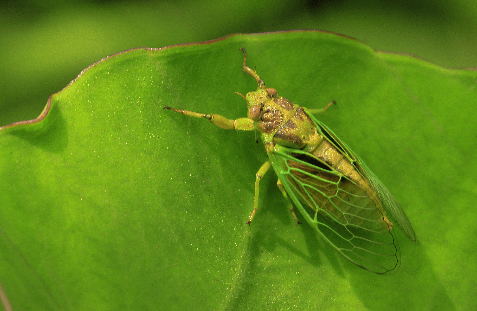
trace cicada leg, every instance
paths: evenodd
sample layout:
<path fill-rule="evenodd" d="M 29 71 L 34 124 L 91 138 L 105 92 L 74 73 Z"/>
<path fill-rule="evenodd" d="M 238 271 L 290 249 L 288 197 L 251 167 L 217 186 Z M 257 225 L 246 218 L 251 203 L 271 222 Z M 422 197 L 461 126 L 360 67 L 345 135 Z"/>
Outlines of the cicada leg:
<path fill-rule="evenodd" d="M 167 106 L 163 108 L 166 109 L 171 110 L 191 117 L 208 119 L 211 123 L 223 129 L 233 129 L 247 131 L 255 130 L 254 125 L 254 120 L 247 118 L 241 118 L 233 120 L 229 119 L 217 114 L 206 114 L 194 112 L 191 111 L 178 109 Z"/>
<path fill-rule="evenodd" d="M 259 86 L 259 88 L 264 89 L 266 89 L 265 83 L 263 81 L 256 72 L 246 65 L 247 56 L 246 55 L 246 50 L 243 48 L 239 48 L 243 51 L 244 57 L 243 68 L 244 72 L 245 72 L 254 78 L 255 78 Z"/>
<path fill-rule="evenodd" d="M 271 165 L 270 161 L 266 161 L 260 168 L 256 174 L 255 187 L 254 207 L 252 212 L 247 223 L 248 224 L 250 225 L 256 212 L 258 208 L 259 192 L 259 184 L 261 179 L 266 173 L 269 169 Z"/>
<path fill-rule="evenodd" d="M 337 103 L 335 101 L 331 101 L 331 102 L 327 104 L 324 108 L 314 109 L 305 109 L 309 112 L 313 114 L 322 113 L 323 113 L 332 105 Z"/>
<path fill-rule="evenodd" d="M 297 223 L 297 224 L 301 224 L 298 219 L 294 211 L 293 205 L 281 182 L 279 179 L 277 182 L 277 185 L 280 190 L 285 198 L 289 204 L 289 209 L 292 214 L 292 215 Z"/>

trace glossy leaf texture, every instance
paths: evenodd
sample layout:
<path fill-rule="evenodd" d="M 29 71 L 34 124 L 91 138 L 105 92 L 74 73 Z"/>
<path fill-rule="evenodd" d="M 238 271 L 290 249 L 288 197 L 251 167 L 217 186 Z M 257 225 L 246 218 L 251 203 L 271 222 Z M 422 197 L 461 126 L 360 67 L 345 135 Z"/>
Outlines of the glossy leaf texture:
<path fill-rule="evenodd" d="M 477 72 L 445 69 L 411 57 L 377 52 L 355 40 L 333 34 L 308 31 L 231 36 L 211 42 L 156 49 L 136 49 L 113 55 L 85 69 L 78 78 L 53 96 L 39 119 L 0 128 L 0 283 L 14 310 L 29 310 L 168 309 L 246 310 L 282 309 L 433 309 L 439 308 L 476 309 L 477 301 L 472 295 L 477 275 L 469 268 L 477 258 L 474 234 L 477 166 L 473 141 L 477 128 Z M 268 157 L 252 132 L 221 131 L 204 120 L 188 118 L 162 110 L 167 105 L 199 112 L 220 114 L 230 118 L 246 117 L 245 101 L 233 92 L 243 93 L 256 89 L 256 83 L 242 71 L 242 47 L 247 48 L 249 67 L 256 68 L 265 82 L 294 103 L 309 108 L 319 108 L 334 99 L 338 104 L 319 118 L 356 152 L 394 195 L 406 213 L 419 239 L 415 244 L 396 230 L 402 256 L 400 269 L 384 278 L 358 268 L 335 252 L 309 225 L 296 226 L 276 185 L 276 177 L 270 172 L 261 182 L 260 207 L 250 228 L 245 223 L 253 205 L 255 172 Z"/>

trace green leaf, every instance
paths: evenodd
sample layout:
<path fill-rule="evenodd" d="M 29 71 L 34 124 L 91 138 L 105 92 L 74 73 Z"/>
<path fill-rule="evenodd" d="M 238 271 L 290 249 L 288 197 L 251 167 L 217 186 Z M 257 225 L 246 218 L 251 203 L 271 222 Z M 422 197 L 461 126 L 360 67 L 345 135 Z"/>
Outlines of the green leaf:
<path fill-rule="evenodd" d="M 202 309 L 206 310 L 323 309 L 474 309 L 477 305 L 474 295 L 477 276 L 473 266 L 476 259 L 475 225 L 477 218 L 472 206 L 477 199 L 475 141 L 477 130 L 477 72 L 444 69 L 408 56 L 378 53 L 356 41 L 333 34 L 309 31 L 230 36 L 216 41 L 157 49 L 136 49 L 116 54 L 91 66 L 60 92 L 52 95 L 42 115 L 37 119 L 0 128 L 0 283 L 14 310 Z M 163 109 L 164 105 L 205 113 L 217 113 L 233 119 L 246 116 L 245 100 L 233 92 L 245 93 L 256 89 L 256 82 L 242 71 L 242 46 L 247 49 L 249 67 L 255 68 L 267 85 L 296 104 L 317 109 L 334 99 L 337 104 L 318 117 L 359 155 L 401 203 L 416 232 L 418 243 L 413 243 L 400 233 L 401 268 L 390 276 L 380 276 L 364 271 L 342 258 L 306 225 L 296 226 L 276 185 L 276 177 L 270 172 L 261 182 L 260 208 L 250 228 L 245 224 L 253 206 L 255 173 L 267 157 L 253 132 L 223 131 L 204 120 L 189 118 Z"/>

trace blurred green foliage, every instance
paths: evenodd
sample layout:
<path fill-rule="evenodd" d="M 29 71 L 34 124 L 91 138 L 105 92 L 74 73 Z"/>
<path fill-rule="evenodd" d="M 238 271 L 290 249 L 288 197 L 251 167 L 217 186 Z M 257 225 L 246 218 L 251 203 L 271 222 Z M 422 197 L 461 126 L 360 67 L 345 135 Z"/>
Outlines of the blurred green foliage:
<path fill-rule="evenodd" d="M 5 1 L 0 4 L 0 126 L 36 117 L 43 108 L 49 95 L 60 90 L 83 69 L 106 56 L 135 47 L 156 47 L 215 39 L 233 33 L 244 33 L 299 29 L 318 29 L 344 34 L 358 39 L 375 49 L 403 53 L 410 53 L 447 67 L 475 67 L 477 63 L 477 8 L 474 0 L 445 1 L 409 0 L 386 1 L 372 0 L 349 1 L 263 0 L 258 2 L 242 0 L 234 1 L 212 0 L 202 1 L 182 0 L 178 1 L 143 1 L 134 3 L 109 1 L 62 2 L 54 1 Z"/>

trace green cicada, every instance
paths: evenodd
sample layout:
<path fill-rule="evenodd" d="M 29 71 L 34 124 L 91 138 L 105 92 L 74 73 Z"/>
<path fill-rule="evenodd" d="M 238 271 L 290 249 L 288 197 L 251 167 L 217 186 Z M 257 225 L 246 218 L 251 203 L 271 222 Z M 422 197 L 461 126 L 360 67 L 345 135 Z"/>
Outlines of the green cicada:
<path fill-rule="evenodd" d="M 414 231 L 404 212 L 395 199 L 386 188 L 351 149 L 344 143 L 326 126 L 311 114 L 324 112 L 333 102 L 321 109 L 307 109 L 296 105 L 278 95 L 276 89 L 268 88 L 258 74 L 246 65 L 246 51 L 242 48 L 244 55 L 243 70 L 258 82 L 258 90 L 247 93 L 245 97 L 248 109 L 247 118 L 232 120 L 216 114 L 204 114 L 167 107 L 163 107 L 191 117 L 205 118 L 220 128 L 249 131 L 254 130 L 259 131 L 269 158 L 256 173 L 254 207 L 247 223 L 250 224 L 258 208 L 259 182 L 271 165 L 278 176 L 278 186 L 284 196 L 289 202 L 289 208 L 298 224 L 299 222 L 293 210 L 294 205 L 319 235 L 346 258 L 360 267 L 379 274 L 383 274 L 396 268 L 400 264 L 398 244 L 392 230 L 393 224 L 391 220 L 395 221 L 412 241 L 416 240 Z"/>

